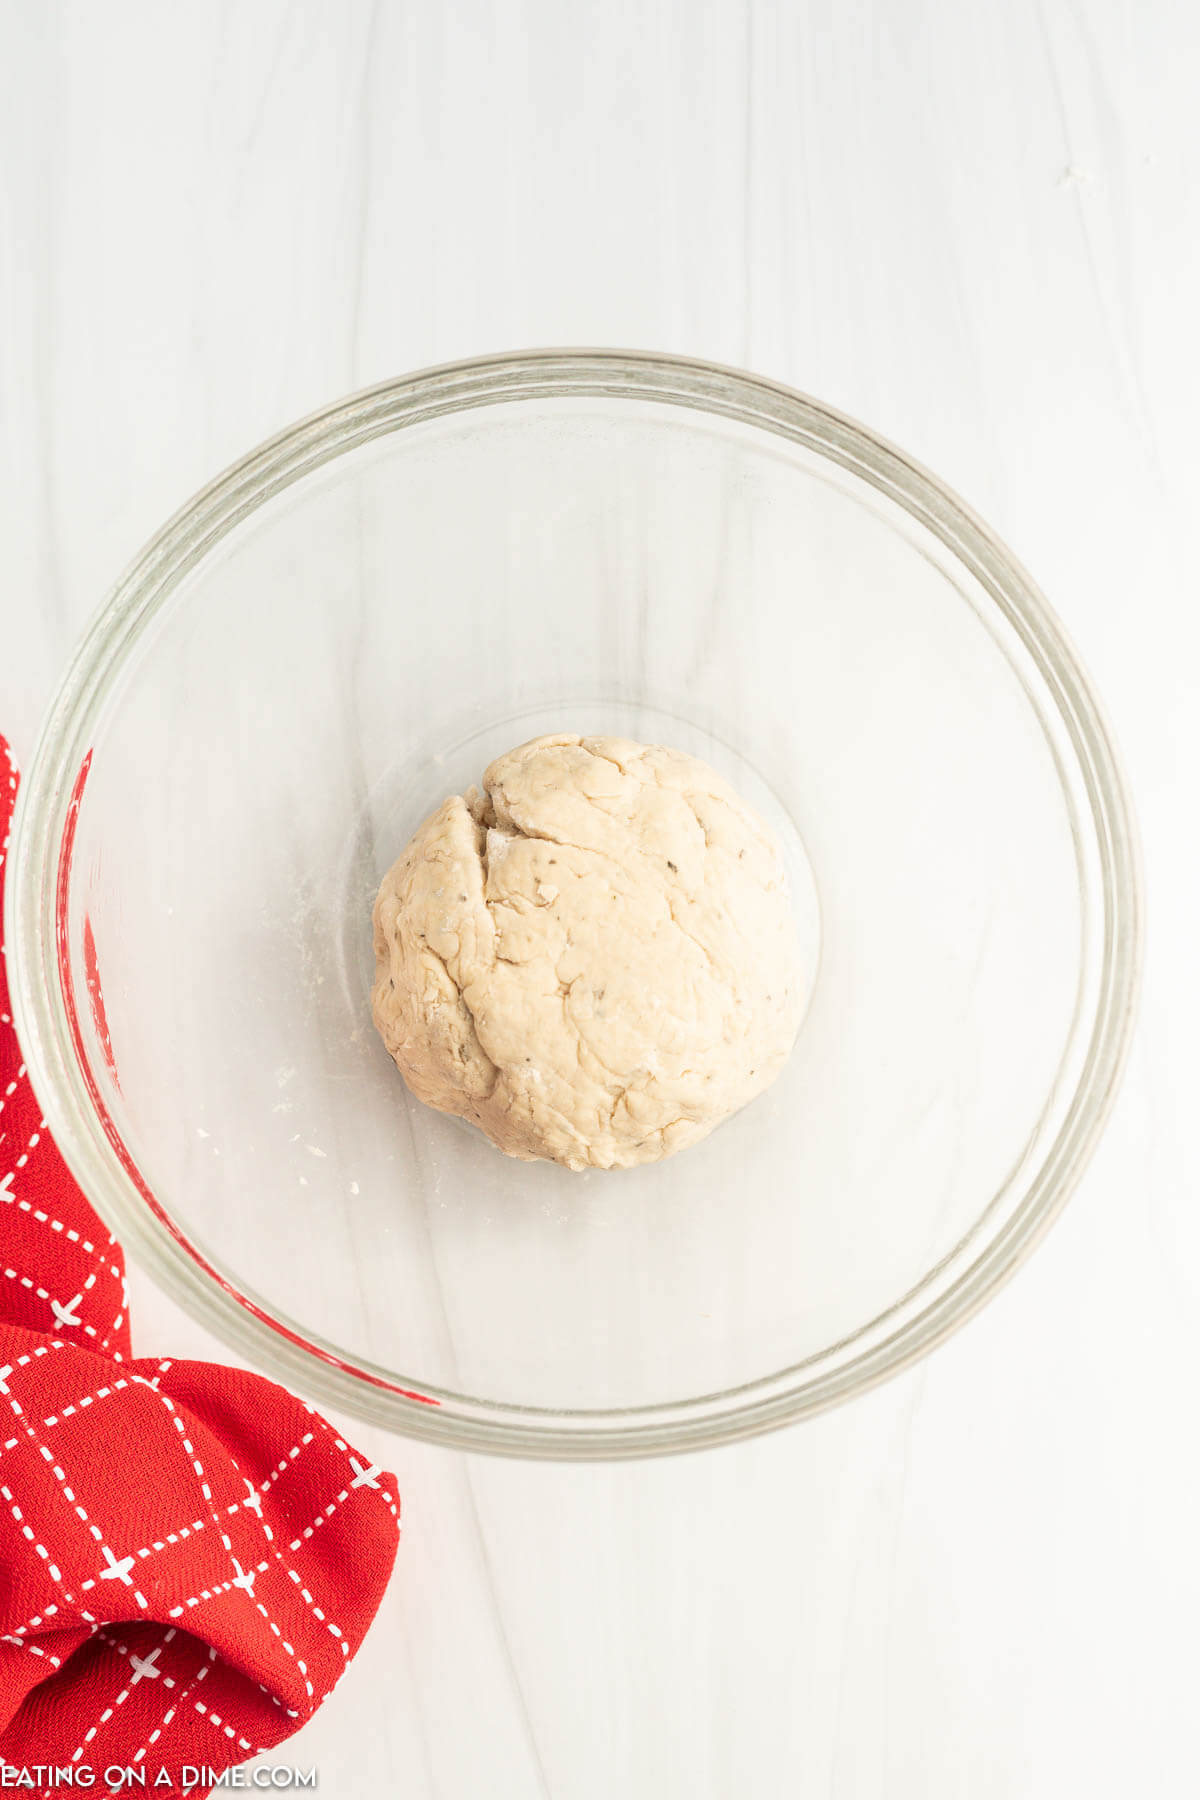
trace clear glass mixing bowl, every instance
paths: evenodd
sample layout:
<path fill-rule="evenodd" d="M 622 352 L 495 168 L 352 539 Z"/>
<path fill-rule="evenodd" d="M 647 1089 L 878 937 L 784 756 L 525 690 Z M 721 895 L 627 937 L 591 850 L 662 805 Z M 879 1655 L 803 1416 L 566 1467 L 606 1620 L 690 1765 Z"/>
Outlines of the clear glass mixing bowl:
<path fill-rule="evenodd" d="M 1102 1126 L 1127 1041 L 1137 965 L 1138 897 L 1129 808 L 1107 730 L 1062 629 L 1019 564 L 959 500 L 902 454 L 824 407 L 758 377 L 683 360 L 627 353 L 544 352 L 463 363 L 389 383 L 333 406 L 258 449 L 181 510 L 129 570 L 86 635 L 54 703 L 21 797 L 9 898 L 15 998 L 33 1081 L 67 1161 L 124 1244 L 180 1302 L 254 1361 L 304 1392 L 399 1430 L 471 1448 L 574 1457 L 666 1451 L 736 1438 L 844 1399 L 921 1355 L 973 1311 L 1024 1256 L 1067 1197 Z M 769 1092 L 690 1152 L 637 1172 L 581 1174 L 507 1160 L 471 1129 L 411 1100 L 369 1021 L 370 905 L 378 879 L 424 814 L 510 744 L 561 728 L 672 743 L 716 765 L 777 828 L 799 883 L 813 870 L 822 924 L 820 971 L 792 1061 Z"/>

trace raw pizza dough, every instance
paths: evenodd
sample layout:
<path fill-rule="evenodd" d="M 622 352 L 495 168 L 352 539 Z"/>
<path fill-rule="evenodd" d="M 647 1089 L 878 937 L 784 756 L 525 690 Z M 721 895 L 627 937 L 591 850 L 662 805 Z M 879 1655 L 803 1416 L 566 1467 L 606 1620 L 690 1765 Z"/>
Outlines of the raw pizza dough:
<path fill-rule="evenodd" d="M 661 1159 L 696 1142 L 772 1083 L 793 1047 L 808 981 L 778 849 L 763 823 L 707 765 L 676 750 L 619 739 L 562 735 L 539 738 L 495 760 L 483 776 L 483 790 L 449 798 L 424 822 L 380 885 L 373 916 L 377 969 L 372 1001 L 375 1024 L 413 1094 L 433 1107 L 471 1120 L 504 1152 L 525 1159 L 551 1159 L 572 1169 L 628 1167 Z"/>

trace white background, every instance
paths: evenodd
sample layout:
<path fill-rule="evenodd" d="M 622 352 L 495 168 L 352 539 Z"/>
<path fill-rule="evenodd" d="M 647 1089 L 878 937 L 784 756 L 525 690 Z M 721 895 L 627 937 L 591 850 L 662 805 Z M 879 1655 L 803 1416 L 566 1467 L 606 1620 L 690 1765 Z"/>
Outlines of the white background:
<path fill-rule="evenodd" d="M 923 1367 L 836 1414 L 737 1449 L 653 1464 L 566 1468 L 470 1459 L 345 1427 L 400 1477 L 408 1521 L 394 1580 L 358 1662 L 323 1713 L 275 1759 L 317 1764 L 328 1800 L 395 1792 L 410 1800 L 809 1800 L 1122 1800 L 1197 1792 L 1200 1222 L 1196 1118 L 1200 868 L 1197 855 L 1200 220 L 1200 12 L 1181 0 L 316 0 L 0 2 L 0 724 L 25 762 L 74 637 L 140 542 L 209 475 L 294 417 L 361 384 L 457 355 L 540 344 L 635 345 L 741 363 L 804 388 L 890 436 L 948 480 L 1006 537 L 1049 593 L 1105 697 L 1131 776 L 1144 836 L 1150 937 L 1139 1037 L 1119 1108 L 1079 1194 L 1017 1282 Z M 134 1272 L 134 1335 L 138 1353 L 226 1354 Z"/>

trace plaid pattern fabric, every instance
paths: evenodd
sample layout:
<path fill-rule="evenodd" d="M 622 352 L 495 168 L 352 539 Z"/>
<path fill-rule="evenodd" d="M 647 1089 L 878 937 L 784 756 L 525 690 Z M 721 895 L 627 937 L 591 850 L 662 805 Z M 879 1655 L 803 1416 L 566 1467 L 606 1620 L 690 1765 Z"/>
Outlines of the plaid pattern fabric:
<path fill-rule="evenodd" d="M 341 1676 L 374 1615 L 394 1562 L 400 1517 L 395 1479 L 355 1453 L 316 1411 L 256 1374 L 204 1363 L 132 1358 L 122 1253 L 79 1191 L 47 1133 L 15 1040 L 0 945 L 0 1759 L 13 1768 L 94 1769 L 94 1793 L 106 1793 L 103 1769 L 145 1766 L 147 1791 L 162 1768 L 180 1793 L 184 1768 L 219 1771 L 280 1743 L 313 1713 Z M 0 738 L 0 894 L 17 778 L 6 743 Z M 47 1794 L 69 1791 L 43 1775 L 32 1789 Z"/>

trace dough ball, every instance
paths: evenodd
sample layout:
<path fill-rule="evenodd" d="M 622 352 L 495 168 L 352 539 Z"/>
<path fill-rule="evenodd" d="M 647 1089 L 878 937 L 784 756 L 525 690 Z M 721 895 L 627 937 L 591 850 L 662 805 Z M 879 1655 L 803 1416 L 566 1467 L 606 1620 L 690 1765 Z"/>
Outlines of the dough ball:
<path fill-rule="evenodd" d="M 695 1143 L 772 1083 L 793 1047 L 808 982 L 779 853 L 764 824 L 708 766 L 679 751 L 618 738 L 542 737 L 496 759 L 483 776 L 483 790 L 449 798 L 419 829 L 381 884 L 373 913 L 377 968 L 372 1000 L 375 1024 L 412 1092 L 424 1102 L 472 1121 L 504 1152 L 525 1159 L 550 1159 L 573 1169 L 626 1167 L 655 1161 Z"/>

